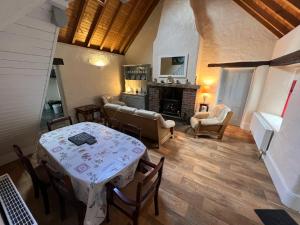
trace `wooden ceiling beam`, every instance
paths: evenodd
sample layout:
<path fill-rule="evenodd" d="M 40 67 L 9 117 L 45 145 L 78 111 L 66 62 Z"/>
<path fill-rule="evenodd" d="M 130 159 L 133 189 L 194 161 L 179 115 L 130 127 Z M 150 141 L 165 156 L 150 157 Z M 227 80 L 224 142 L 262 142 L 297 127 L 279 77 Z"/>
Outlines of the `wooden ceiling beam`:
<path fill-rule="evenodd" d="M 130 9 L 128 18 L 125 20 L 124 20 L 120 30 L 119 29 L 119 34 L 118 36 L 122 38 L 124 36 L 123 34 L 126 29 L 130 23 L 131 20 L 135 14 L 134 13 L 136 9 L 141 1 L 137 0 L 133 3 L 133 5 L 131 9 Z M 116 38 L 113 42 L 112 46 L 111 46 L 110 50 L 112 53 L 115 49 L 117 43 L 117 39 Z"/>
<path fill-rule="evenodd" d="M 149 5 L 145 11 L 145 13 L 134 30 L 130 34 L 126 40 L 123 45 L 120 49 L 120 53 L 121 53 L 125 54 L 132 43 L 135 39 L 139 32 L 142 28 L 149 17 L 156 6 L 159 2 L 159 0 L 153 0 Z"/>
<path fill-rule="evenodd" d="M 100 44 L 100 50 L 102 50 L 105 44 L 106 39 L 111 29 L 112 25 L 113 25 L 116 18 L 120 10 L 122 5 L 124 4 L 120 2 L 122 1 L 120 1 L 119 0 L 118 5 L 114 13 L 107 29 L 102 40 Z"/>
<path fill-rule="evenodd" d="M 208 64 L 208 67 L 215 67 L 232 68 L 236 68 L 253 67 L 257 67 L 263 65 L 270 65 L 270 61 L 249 61 L 245 62 L 238 62 L 222 63 L 218 63 Z"/>
<path fill-rule="evenodd" d="M 100 1 L 101 3 L 97 9 L 96 14 L 94 18 L 90 28 L 85 42 L 86 46 L 86 47 L 90 47 L 91 43 L 91 41 L 93 38 L 96 32 L 98 25 L 99 25 L 105 11 L 106 5 L 106 0 L 104 3 Z"/>
<path fill-rule="evenodd" d="M 257 7 L 256 10 L 263 16 L 272 24 L 286 34 L 287 33 L 291 30 L 294 29 L 294 26 L 290 23 L 283 17 L 282 17 L 271 8 L 267 5 L 265 4 L 263 0 L 252 0 L 253 3 L 247 1 L 247 4 L 251 4 L 254 6 L 252 7 Z"/>
<path fill-rule="evenodd" d="M 300 63 L 300 50 L 293 52 L 283 56 L 277 58 L 270 61 L 270 66 L 284 66 L 289 65 L 296 64 Z"/>
<path fill-rule="evenodd" d="M 293 28 L 299 25 L 300 21 L 300 18 L 298 18 L 296 17 L 287 10 L 277 3 L 276 1 L 272 0 L 261 0 L 264 4 L 270 8 L 270 9 L 284 20 L 288 22 Z"/>
<path fill-rule="evenodd" d="M 281 37 L 285 34 L 279 30 L 273 25 L 265 18 L 259 14 L 256 10 L 251 7 L 242 0 L 234 0 L 234 2 L 238 4 L 240 6 L 247 12 L 251 15 L 261 23 L 274 34 L 278 37 L 280 38 Z"/>
<path fill-rule="evenodd" d="M 76 23 L 75 27 L 72 33 L 72 39 L 71 43 L 74 44 L 76 40 L 76 35 L 79 29 L 82 19 L 83 19 L 85 10 L 88 4 L 88 1 L 90 0 L 81 0 L 81 1 L 78 14 L 77 13 Z"/>
<path fill-rule="evenodd" d="M 289 0 L 285 1 L 281 0 L 274 0 L 277 4 L 281 5 L 281 7 L 285 9 L 285 10 L 289 12 L 297 18 L 300 18 L 300 2 L 299 0 L 293 1 Z"/>
<path fill-rule="evenodd" d="M 215 67 L 230 68 L 234 68 L 253 67 L 257 67 L 262 65 L 277 66 L 284 66 L 296 64 L 300 64 L 300 50 L 293 52 L 274 59 L 267 61 L 250 61 L 240 62 L 220 63 L 208 64 L 208 67 Z"/>

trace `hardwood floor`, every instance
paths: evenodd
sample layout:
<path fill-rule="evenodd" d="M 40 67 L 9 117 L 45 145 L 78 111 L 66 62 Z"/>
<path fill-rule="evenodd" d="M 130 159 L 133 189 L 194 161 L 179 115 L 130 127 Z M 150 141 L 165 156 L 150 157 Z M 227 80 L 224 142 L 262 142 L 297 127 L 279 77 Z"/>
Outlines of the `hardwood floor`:
<path fill-rule="evenodd" d="M 257 225 L 262 224 L 254 212 L 254 209 L 275 209 L 284 208 L 300 225 L 300 214 L 286 208 L 281 204 L 273 184 L 263 162 L 258 160 L 258 152 L 250 134 L 235 127 L 228 127 L 222 142 L 211 138 L 194 138 L 189 134 L 177 131 L 174 138 L 167 142 L 158 149 L 149 150 L 152 161 L 157 162 L 163 154 L 166 158 L 161 187 L 159 195 L 160 213 L 158 217 L 154 217 L 154 208 L 152 202 L 145 208 L 140 219 L 140 225 Z M 47 216 L 43 215 L 42 201 L 34 199 L 30 179 L 17 161 L 0 168 L 0 173 L 8 172 L 11 176 L 39 223 L 43 225 L 58 224 L 76 224 L 76 217 L 72 209 L 68 210 L 67 220 L 60 222 L 57 209 L 58 205 L 54 193 L 50 193 L 51 205 L 51 214 Z M 130 221 L 122 214 L 112 207 L 110 225 L 127 225 Z"/>

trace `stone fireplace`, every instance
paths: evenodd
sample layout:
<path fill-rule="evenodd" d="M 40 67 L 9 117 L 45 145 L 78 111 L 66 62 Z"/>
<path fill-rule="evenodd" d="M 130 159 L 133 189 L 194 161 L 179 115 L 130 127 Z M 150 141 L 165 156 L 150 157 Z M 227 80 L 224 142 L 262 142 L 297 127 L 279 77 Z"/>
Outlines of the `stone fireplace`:
<path fill-rule="evenodd" d="M 153 111 L 158 112 L 164 115 L 169 116 L 180 119 L 185 120 L 189 118 L 194 115 L 197 88 L 198 90 L 200 87 L 199 85 L 181 84 L 175 84 L 153 83 L 148 83 L 149 105 L 149 110 Z"/>

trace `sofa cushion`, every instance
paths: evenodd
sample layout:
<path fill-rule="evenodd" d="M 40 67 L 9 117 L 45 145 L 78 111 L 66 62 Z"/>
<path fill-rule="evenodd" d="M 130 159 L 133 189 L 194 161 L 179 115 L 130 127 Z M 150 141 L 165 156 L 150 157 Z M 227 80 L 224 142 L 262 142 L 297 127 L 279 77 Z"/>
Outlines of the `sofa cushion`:
<path fill-rule="evenodd" d="M 108 103 L 104 105 L 104 108 L 107 108 L 115 110 L 120 110 L 118 109 L 122 106 L 116 104 Z"/>
<path fill-rule="evenodd" d="M 155 119 L 157 115 L 156 114 L 158 113 L 151 111 L 146 110 L 138 109 L 140 110 L 136 110 L 135 113 L 135 114 L 140 116 L 143 117 L 151 119 Z"/>
<path fill-rule="evenodd" d="M 122 106 L 118 109 L 122 112 L 124 112 L 130 114 L 134 114 L 137 109 L 132 107 L 125 106 Z"/>

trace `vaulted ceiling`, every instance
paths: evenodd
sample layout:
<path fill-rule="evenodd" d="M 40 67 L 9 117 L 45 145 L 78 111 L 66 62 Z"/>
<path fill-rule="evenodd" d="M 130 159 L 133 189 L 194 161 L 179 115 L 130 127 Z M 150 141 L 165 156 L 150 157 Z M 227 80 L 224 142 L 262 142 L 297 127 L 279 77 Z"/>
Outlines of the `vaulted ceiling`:
<path fill-rule="evenodd" d="M 125 54 L 131 44 L 159 1 L 160 0 L 131 0 L 127 1 L 113 0 L 74 0 L 70 2 L 67 10 L 68 22 L 67 26 L 61 29 L 57 41 L 96 49 L 121 54 Z"/>
<path fill-rule="evenodd" d="M 115 53 L 121 54 L 125 54 L 157 4 L 159 0 L 74 0 L 69 3 L 67 11 L 68 19 L 68 25 L 60 30 L 58 41 Z M 278 37 L 283 36 L 300 24 L 300 0 L 233 0 L 254 17 Z"/>
<path fill-rule="evenodd" d="M 300 24 L 300 0 L 233 0 L 254 17 L 279 38 L 283 36 Z"/>

